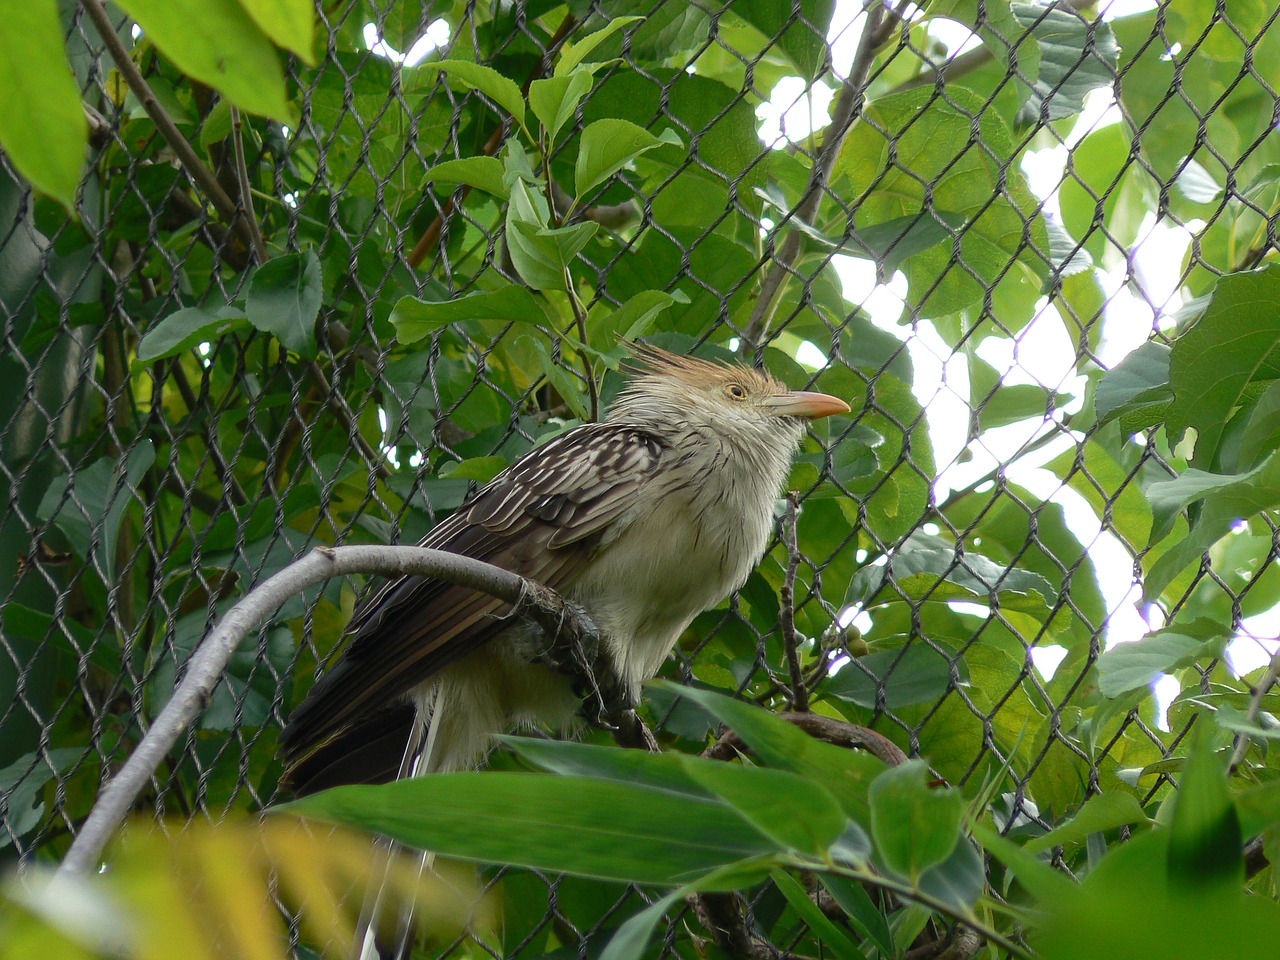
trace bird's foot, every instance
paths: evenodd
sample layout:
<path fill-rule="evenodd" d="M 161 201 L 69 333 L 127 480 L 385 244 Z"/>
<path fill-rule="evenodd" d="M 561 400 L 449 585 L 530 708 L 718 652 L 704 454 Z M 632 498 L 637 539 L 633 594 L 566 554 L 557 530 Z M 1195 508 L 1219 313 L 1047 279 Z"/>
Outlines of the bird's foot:
<path fill-rule="evenodd" d="M 637 705 L 634 692 L 617 674 L 611 657 L 606 652 L 599 630 L 584 609 L 547 590 L 525 599 L 526 611 L 542 628 L 543 642 L 531 658 L 570 679 L 575 693 L 583 699 L 582 714 L 592 724 L 612 729 L 617 725 L 610 720 Z"/>

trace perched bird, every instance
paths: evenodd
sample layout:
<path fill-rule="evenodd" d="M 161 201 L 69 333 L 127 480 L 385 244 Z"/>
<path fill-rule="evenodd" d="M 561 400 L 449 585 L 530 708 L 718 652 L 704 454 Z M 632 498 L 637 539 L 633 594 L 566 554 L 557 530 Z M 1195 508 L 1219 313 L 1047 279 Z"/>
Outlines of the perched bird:
<path fill-rule="evenodd" d="M 489 482 L 424 539 L 421 545 L 477 558 L 542 583 L 579 607 L 600 634 L 603 655 L 629 698 L 654 674 L 693 618 L 741 586 L 767 546 L 776 502 L 807 421 L 850 410 L 845 402 L 825 394 L 794 391 L 760 370 L 634 347 L 633 375 L 601 422 L 579 425 L 530 452 Z M 505 617 L 511 605 L 484 594 L 434 579 L 409 576 L 387 582 L 364 601 L 352 618 L 346 650 L 293 714 L 280 740 L 290 783 L 299 794 L 341 783 L 379 782 L 409 775 L 470 768 L 482 760 L 493 734 L 523 723 L 567 726 L 579 705 L 569 677 L 536 660 L 551 639 L 531 619 Z"/>

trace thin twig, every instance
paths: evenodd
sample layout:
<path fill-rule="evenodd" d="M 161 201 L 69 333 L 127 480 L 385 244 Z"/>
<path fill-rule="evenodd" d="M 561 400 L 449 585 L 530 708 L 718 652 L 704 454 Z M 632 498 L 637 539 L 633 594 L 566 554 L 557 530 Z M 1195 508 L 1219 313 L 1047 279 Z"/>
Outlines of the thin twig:
<path fill-rule="evenodd" d="M 337 548 L 319 547 L 251 590 L 220 621 L 192 655 L 180 684 L 114 779 L 106 785 L 59 868 L 59 874 L 83 873 L 94 869 L 106 845 L 181 734 L 207 706 L 231 656 L 242 642 L 287 600 L 305 589 L 335 577 L 357 573 L 432 577 L 477 590 L 518 606 L 548 631 L 577 630 L 581 626 L 572 608 L 551 590 L 501 568 L 468 557 L 441 551 L 409 546 L 346 546 Z"/>
<path fill-rule="evenodd" d="M 867 7 L 867 18 L 855 57 L 842 87 L 821 148 L 816 156 L 802 199 L 788 218 L 803 223 L 814 222 L 829 180 L 846 138 L 864 101 L 870 70 L 877 52 L 898 22 L 897 15 L 878 0 L 874 0 Z M 803 231 L 792 229 L 774 259 L 772 268 L 764 281 L 743 334 L 742 348 L 745 353 L 756 350 L 771 324 L 782 292 L 802 245 Z"/>
<path fill-rule="evenodd" d="M 595 422 L 599 421 L 600 409 L 599 386 L 596 381 L 593 362 L 585 350 L 581 353 L 590 405 L 590 421 Z M 573 289 L 572 279 L 566 267 L 565 272 L 567 294 L 574 314 L 579 341 L 586 347 L 588 334 L 587 325 L 587 314 L 580 300 Z"/>
<path fill-rule="evenodd" d="M 1260 712 L 1262 701 L 1280 676 L 1280 647 L 1272 656 L 1266 673 L 1259 684 L 1253 689 L 1246 715 L 1247 722 L 1255 723 Z M 1242 731 L 1237 733 L 1233 752 L 1229 766 L 1229 774 L 1234 774 L 1244 759 L 1250 743 L 1250 735 Z"/>
<path fill-rule="evenodd" d="M 240 198 L 239 210 L 244 219 L 254 251 L 260 263 L 265 263 L 269 256 L 253 207 L 252 193 L 243 143 L 242 116 L 239 108 L 233 105 L 230 109 L 233 128 L 233 150 Z"/>
<path fill-rule="evenodd" d="M 792 709 L 798 712 L 807 712 L 809 708 L 809 699 L 798 651 L 798 636 L 795 624 L 795 586 L 800 556 L 797 540 L 796 523 L 799 495 L 795 490 L 787 493 L 787 506 L 783 524 L 783 542 L 788 554 L 788 560 L 781 592 L 779 615 L 779 623 L 790 676 L 790 697 Z"/>
<path fill-rule="evenodd" d="M 998 946 L 1012 956 L 1025 960 L 1036 960 L 1036 956 L 1025 947 L 1017 943 L 946 900 L 933 896 L 916 887 L 873 872 L 869 869 L 861 870 L 823 864 L 821 868 L 847 877 L 869 886 L 877 887 L 893 893 L 903 899 L 917 903 L 939 914 L 963 923 L 989 942 Z"/>
<path fill-rule="evenodd" d="M 954 82 L 994 61 L 995 54 L 990 47 L 984 45 L 932 65 L 922 73 L 893 87 L 888 94 L 894 94 L 920 87 Z M 1097 0 L 1060 0 L 1055 6 L 1080 14 L 1096 5 Z M 1011 50 L 1021 42 L 1023 38 L 1012 38 L 1007 41 Z"/>
<path fill-rule="evenodd" d="M 191 178 L 203 191 L 225 222 L 239 230 L 248 244 L 252 244 L 251 231 L 247 217 L 243 215 L 212 173 L 204 164 L 160 104 L 130 56 L 119 36 L 102 0 L 81 0 L 81 4 L 96 28 L 122 77 L 155 124 L 156 128 Z"/>

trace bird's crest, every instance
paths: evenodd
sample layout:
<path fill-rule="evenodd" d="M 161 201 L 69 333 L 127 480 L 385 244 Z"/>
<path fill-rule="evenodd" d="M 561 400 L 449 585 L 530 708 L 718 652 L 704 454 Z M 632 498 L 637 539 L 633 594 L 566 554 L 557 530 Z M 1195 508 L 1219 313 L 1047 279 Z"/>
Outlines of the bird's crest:
<path fill-rule="evenodd" d="M 625 363 L 626 370 L 640 377 L 659 376 L 671 376 L 695 385 L 704 386 L 709 382 L 727 381 L 733 379 L 745 379 L 757 392 L 766 394 L 786 390 L 785 386 L 767 373 L 740 362 L 713 361 L 693 356 L 675 354 L 650 344 L 632 342 L 627 345 L 633 357 Z"/>

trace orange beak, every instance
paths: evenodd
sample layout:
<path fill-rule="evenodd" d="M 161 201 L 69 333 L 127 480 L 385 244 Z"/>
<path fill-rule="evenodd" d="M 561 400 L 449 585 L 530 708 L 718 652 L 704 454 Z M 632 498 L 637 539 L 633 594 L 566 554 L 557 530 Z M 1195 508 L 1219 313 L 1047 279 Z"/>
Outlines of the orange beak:
<path fill-rule="evenodd" d="M 811 420 L 849 412 L 850 406 L 841 399 L 822 393 L 802 391 L 793 391 L 765 400 L 765 404 L 774 415 L 781 416 L 803 417 Z"/>

